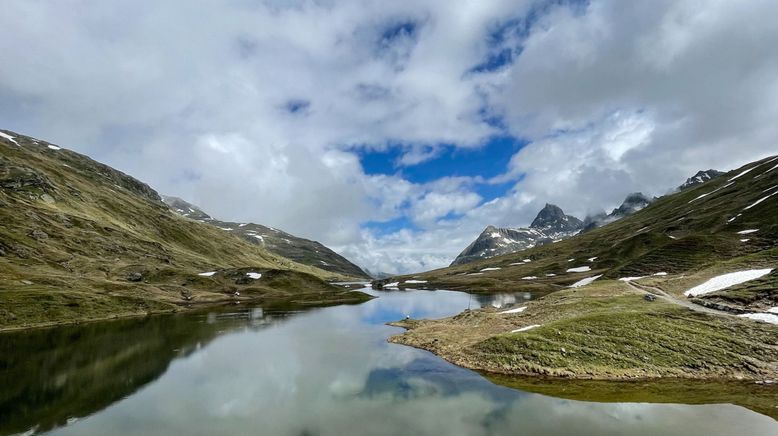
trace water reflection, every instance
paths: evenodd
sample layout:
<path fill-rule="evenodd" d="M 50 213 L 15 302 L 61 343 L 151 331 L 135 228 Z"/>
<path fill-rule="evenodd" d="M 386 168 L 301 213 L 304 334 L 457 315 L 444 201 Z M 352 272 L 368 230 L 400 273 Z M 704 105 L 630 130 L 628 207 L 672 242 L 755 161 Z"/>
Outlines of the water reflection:
<path fill-rule="evenodd" d="M 533 297 L 532 293 L 528 292 L 521 292 L 519 293 L 505 293 L 486 295 L 482 294 L 478 294 L 474 296 L 477 300 L 480 306 L 490 306 L 496 308 L 509 308 L 513 306 L 520 305 L 532 299 Z"/>
<path fill-rule="evenodd" d="M 136 435 L 159 434 L 382 435 L 625 434 L 775 434 L 778 424 L 770 418 L 732 405 L 691 406 L 670 404 L 588 403 L 532 394 L 492 384 L 476 373 L 450 365 L 426 352 L 387 343 L 386 336 L 399 330 L 383 324 L 404 317 L 443 317 L 473 306 L 498 301 L 445 291 L 379 293 L 381 297 L 359 306 L 342 306 L 305 312 L 257 310 L 225 311 L 193 316 L 165 317 L 75 328 L 68 333 L 29 333 L 26 340 L 0 335 L 2 359 L 2 433 L 27 430 L 38 424 L 40 431 L 56 427 L 54 435 Z M 67 417 L 83 417 L 67 425 Z"/>

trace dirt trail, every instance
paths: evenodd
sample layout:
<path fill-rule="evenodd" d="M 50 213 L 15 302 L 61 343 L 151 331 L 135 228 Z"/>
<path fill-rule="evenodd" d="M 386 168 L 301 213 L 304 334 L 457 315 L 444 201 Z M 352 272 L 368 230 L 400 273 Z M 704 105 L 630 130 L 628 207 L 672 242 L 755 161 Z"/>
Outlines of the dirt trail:
<path fill-rule="evenodd" d="M 734 316 L 733 314 L 723 311 L 713 309 L 699 305 L 685 299 L 678 298 L 660 289 L 655 287 L 637 284 L 627 280 L 627 285 L 631 288 L 642 293 L 651 294 L 670 302 L 680 305 L 699 312 L 722 316 Z"/>

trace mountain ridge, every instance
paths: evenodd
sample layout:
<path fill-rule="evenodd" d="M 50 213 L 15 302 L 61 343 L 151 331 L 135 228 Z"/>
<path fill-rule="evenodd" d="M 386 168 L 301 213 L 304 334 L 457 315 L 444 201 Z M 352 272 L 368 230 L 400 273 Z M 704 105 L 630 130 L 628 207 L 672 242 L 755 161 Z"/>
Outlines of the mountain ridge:
<path fill-rule="evenodd" d="M 124 173 L 83 155 L 42 140 L 4 130 L 0 138 L 0 240 L 0 330 L 185 310 L 193 305 L 222 304 L 226 302 L 288 300 L 321 304 L 363 301 L 369 297 L 364 294 L 347 292 L 326 282 L 350 277 L 292 261 L 209 225 L 174 214 L 150 186 Z"/>
<path fill-rule="evenodd" d="M 272 252 L 289 259 L 307 265 L 357 278 L 372 278 L 364 270 L 344 257 L 317 241 L 301 238 L 275 228 L 254 223 L 241 223 L 218 220 L 212 217 L 197 206 L 177 197 L 163 195 L 162 200 L 176 213 L 187 218 L 215 226 L 224 231 L 230 232 L 255 245 L 259 245 Z"/>
<path fill-rule="evenodd" d="M 578 218 L 564 214 L 561 208 L 555 205 L 547 203 L 536 216 L 528 228 L 500 228 L 490 225 L 467 247 L 454 259 L 450 266 L 468 263 L 477 260 L 526 249 L 553 242 L 570 236 L 581 230 L 583 224 Z"/>

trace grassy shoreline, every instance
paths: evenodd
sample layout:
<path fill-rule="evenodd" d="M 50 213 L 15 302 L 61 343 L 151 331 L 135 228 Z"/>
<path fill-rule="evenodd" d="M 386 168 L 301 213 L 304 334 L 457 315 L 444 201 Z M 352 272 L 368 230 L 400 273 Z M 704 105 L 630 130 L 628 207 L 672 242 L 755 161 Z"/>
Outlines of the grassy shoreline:
<path fill-rule="evenodd" d="M 319 298 L 306 300 L 304 295 L 299 295 L 289 298 L 271 298 L 265 297 L 247 298 L 238 300 L 227 298 L 209 301 L 195 302 L 186 305 L 182 304 L 164 309 L 153 309 L 142 312 L 120 312 L 105 316 L 62 319 L 21 325 L 0 325 L 0 333 L 17 332 L 38 329 L 54 328 L 64 326 L 79 325 L 111 321 L 189 312 L 193 313 L 202 310 L 239 304 L 248 305 L 281 305 L 285 304 L 303 307 L 324 307 L 347 304 L 360 304 L 376 297 L 357 291 L 346 290 L 340 293 L 334 294 L 333 298 L 323 299 Z"/>
<path fill-rule="evenodd" d="M 132 292 L 108 292 L 97 289 L 60 291 L 45 288 L 20 291 L 0 289 L 0 333 L 33 329 L 72 325 L 192 311 L 234 304 L 257 305 L 276 305 L 283 304 L 310 307 L 322 307 L 343 304 L 358 304 L 373 299 L 370 295 L 354 290 L 321 282 L 290 272 L 283 272 L 284 287 L 269 288 L 254 285 L 240 286 L 237 296 L 231 287 L 227 292 L 214 292 L 204 289 L 192 290 L 193 299 L 189 301 L 182 300 L 178 292 L 161 292 L 155 287 L 141 285 Z M 279 279 L 273 281 L 278 286 Z"/>
<path fill-rule="evenodd" d="M 518 313 L 501 313 L 490 308 L 463 312 L 453 317 L 437 320 L 405 320 L 389 324 L 408 330 L 390 338 L 390 342 L 407 345 L 429 351 L 452 363 L 471 369 L 495 374 L 556 377 L 583 380 L 643 380 L 669 377 L 683 379 L 778 380 L 778 330 L 773 326 L 732 316 L 704 313 L 665 300 L 645 301 L 643 293 L 620 282 L 605 281 L 587 287 L 556 292 L 527 303 L 525 311 Z M 530 326 L 537 326 L 525 331 L 515 331 Z"/>

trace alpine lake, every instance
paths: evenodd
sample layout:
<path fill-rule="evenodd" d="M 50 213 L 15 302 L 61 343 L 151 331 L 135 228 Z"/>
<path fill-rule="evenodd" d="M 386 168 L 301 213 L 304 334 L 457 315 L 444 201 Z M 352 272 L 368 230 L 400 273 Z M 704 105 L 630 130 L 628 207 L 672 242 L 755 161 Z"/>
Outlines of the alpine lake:
<path fill-rule="evenodd" d="M 386 342 L 388 337 L 402 331 L 385 323 L 406 318 L 440 318 L 481 306 L 507 307 L 533 297 L 527 293 L 487 296 L 448 291 L 376 291 L 364 290 L 378 298 L 362 304 L 317 308 L 228 306 L 184 313 L 0 334 L 0 434 L 105 435 L 480 435 L 778 435 L 778 386 L 735 382 L 661 380 L 628 382 L 577 381 L 481 374 L 452 365 L 428 352 Z"/>

